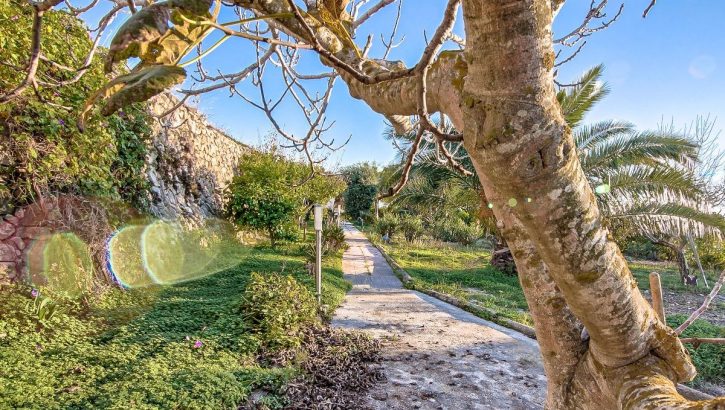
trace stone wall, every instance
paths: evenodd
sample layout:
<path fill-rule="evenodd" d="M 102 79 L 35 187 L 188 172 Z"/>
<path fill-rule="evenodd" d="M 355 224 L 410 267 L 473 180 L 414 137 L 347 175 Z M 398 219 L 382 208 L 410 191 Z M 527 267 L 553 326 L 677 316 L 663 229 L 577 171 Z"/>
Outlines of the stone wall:
<path fill-rule="evenodd" d="M 162 120 L 156 121 L 154 138 L 149 150 L 147 161 L 147 175 L 151 185 L 151 213 L 158 217 L 163 218 L 190 217 L 195 218 L 219 215 L 223 207 L 222 196 L 224 190 L 235 174 L 240 157 L 251 150 L 249 146 L 242 144 L 209 123 L 202 113 L 191 107 L 182 106 Z M 153 99 L 149 105 L 151 113 L 158 116 L 172 109 L 179 102 L 175 97 L 165 94 Z"/>
<path fill-rule="evenodd" d="M 154 126 L 154 136 L 148 151 L 146 173 L 151 185 L 150 211 L 154 216 L 165 219 L 188 218 L 197 219 L 219 215 L 223 208 L 223 192 L 237 171 L 240 157 L 252 149 L 235 140 L 209 123 L 203 115 L 194 108 L 182 106 L 163 120 L 158 120 Z M 71 231 L 78 233 L 86 243 L 101 246 L 110 231 L 106 223 L 102 223 L 102 213 L 95 214 L 93 202 L 87 199 L 60 195 L 46 198 L 37 203 L 22 207 L 0 219 L 0 284 L 15 281 L 28 276 L 27 262 L 32 257 L 31 244 L 38 244 L 54 232 Z M 149 103 L 150 112 L 157 116 L 170 110 L 178 104 L 178 99 L 169 95 L 160 95 Z M 96 223 L 91 224 L 84 222 L 90 219 Z"/>

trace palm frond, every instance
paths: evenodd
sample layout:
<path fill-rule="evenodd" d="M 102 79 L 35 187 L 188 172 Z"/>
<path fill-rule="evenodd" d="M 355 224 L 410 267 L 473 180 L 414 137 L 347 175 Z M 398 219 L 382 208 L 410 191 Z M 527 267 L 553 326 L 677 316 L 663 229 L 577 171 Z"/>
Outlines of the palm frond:
<path fill-rule="evenodd" d="M 573 135 L 575 144 L 580 155 L 584 152 L 592 149 L 596 146 L 608 140 L 613 137 L 623 135 L 630 135 L 635 132 L 635 128 L 633 124 L 625 121 L 612 120 L 596 122 L 591 125 L 581 125 L 574 130 Z"/>
<path fill-rule="evenodd" d="M 590 111 L 595 104 L 602 99 L 610 92 L 607 84 L 600 81 L 601 76 L 603 72 L 603 65 L 598 65 L 585 72 L 578 80 L 574 86 L 564 88 L 557 93 L 557 99 L 560 105 L 565 119 L 571 128 L 575 128 L 580 125 L 586 113 Z"/>
<path fill-rule="evenodd" d="M 725 231 L 725 217 L 717 213 L 700 210 L 696 208 L 678 203 L 667 203 L 629 202 L 626 207 L 606 216 L 613 223 L 626 223 L 639 234 L 643 235 L 658 236 L 663 235 L 671 237 L 689 234 L 699 237 L 707 235 L 714 235 L 719 238 Z"/>
<path fill-rule="evenodd" d="M 632 134 L 624 134 L 614 135 L 590 148 L 581 152 L 580 161 L 584 170 L 588 174 L 592 172 L 603 173 L 615 170 L 624 166 L 639 165 L 655 166 L 672 162 L 686 166 L 690 166 L 696 160 L 698 152 L 697 145 L 691 140 L 678 134 L 672 134 L 649 131 Z"/>
<path fill-rule="evenodd" d="M 606 176 L 606 181 L 610 186 L 611 192 L 599 198 L 618 198 L 626 200 L 636 200 L 640 198 L 657 198 L 660 202 L 681 201 L 696 202 L 700 200 L 706 192 L 692 171 L 680 167 L 660 166 L 651 167 L 631 166 L 629 167 L 621 167 L 614 172 Z M 602 175 L 595 179 L 589 179 L 593 186 L 605 182 Z"/>

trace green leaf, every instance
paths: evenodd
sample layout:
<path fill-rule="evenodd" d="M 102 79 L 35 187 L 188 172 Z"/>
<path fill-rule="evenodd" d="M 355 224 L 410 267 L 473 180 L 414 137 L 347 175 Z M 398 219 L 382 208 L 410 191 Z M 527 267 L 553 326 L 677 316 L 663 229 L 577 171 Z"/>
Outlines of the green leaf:
<path fill-rule="evenodd" d="M 78 125 L 80 129 L 84 129 L 86 119 L 95 103 L 100 99 L 105 99 L 106 103 L 102 107 L 102 114 L 107 116 L 119 109 L 135 102 L 142 102 L 162 92 L 171 86 L 183 82 L 186 76 L 185 70 L 179 66 L 169 65 L 155 65 L 135 70 L 128 74 L 118 77 L 110 82 L 103 88 L 90 97 L 83 108 Z"/>
<path fill-rule="evenodd" d="M 112 71 L 114 63 L 136 56 L 141 59 L 143 64 L 174 64 L 182 57 L 210 31 L 211 27 L 192 23 L 187 21 L 210 17 L 209 11 L 210 1 L 206 0 L 172 0 L 153 4 L 142 9 L 133 15 L 120 28 L 113 38 L 106 61 L 105 68 L 106 72 Z M 169 21 L 173 22 L 173 26 L 169 27 Z"/>

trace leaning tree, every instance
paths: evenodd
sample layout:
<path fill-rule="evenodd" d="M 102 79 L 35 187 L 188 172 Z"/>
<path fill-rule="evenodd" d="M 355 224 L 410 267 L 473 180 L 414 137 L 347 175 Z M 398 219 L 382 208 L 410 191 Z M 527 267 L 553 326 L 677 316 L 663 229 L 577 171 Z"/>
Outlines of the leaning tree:
<path fill-rule="evenodd" d="M 556 97 L 556 66 L 568 60 L 554 52 L 555 42 L 579 51 L 587 36 L 609 25 L 613 19 L 606 17 L 607 0 L 593 0 L 582 24 L 558 39 L 552 36 L 552 22 L 565 0 L 448 0 L 439 25 L 413 67 L 386 58 L 396 45 L 390 35 L 381 60 L 368 57 L 373 37 L 364 44 L 354 34 L 370 17 L 396 0 L 226 0 L 211 4 L 209 0 L 171 0 L 154 3 L 132 0 L 116 0 L 100 26 L 107 27 L 110 16 L 127 7 L 134 13 L 116 33 L 106 57 L 106 69 L 111 71 L 121 62 L 135 56 L 141 63 L 116 77 L 90 99 L 86 113 L 98 106 L 107 115 L 127 104 L 146 99 L 185 80 L 187 67 L 194 66 L 200 87 L 180 90 L 181 100 L 214 89 L 228 89 L 266 113 L 276 131 L 313 164 L 320 160 L 313 155 L 314 148 L 333 148 L 333 142 L 322 137 L 328 127 L 324 116 L 336 78 L 344 80 L 351 96 L 365 102 L 374 111 L 383 115 L 401 132 L 414 127 L 417 132 L 399 180 L 388 193 L 397 194 L 408 180 L 410 168 L 424 138 L 432 138 L 449 162 L 457 162 L 443 141 L 461 142 L 470 157 L 500 229 L 512 251 L 535 325 L 548 381 L 548 408 L 723 408 L 725 397 L 692 403 L 677 393 L 676 384 L 694 378 L 695 370 L 676 333 L 660 321 L 638 289 L 622 255 L 603 224 L 597 202 L 581 166 L 572 135 Z M 53 64 L 43 60 L 41 33 L 43 14 L 63 0 L 32 2 L 35 34 L 24 81 L 1 97 L 0 103 L 27 94 L 31 88 L 38 94 L 60 81 L 36 78 L 38 64 Z M 201 59 L 227 39 L 237 37 L 248 39 L 258 51 L 248 66 L 235 73 L 209 72 L 202 66 Z M 306 115 L 310 129 L 300 134 L 286 131 L 274 115 L 280 105 L 263 81 L 270 66 L 281 70 L 282 94 L 290 97 Z M 305 49 L 315 53 L 331 71 L 320 74 L 302 74 L 296 64 Z M 453 121 L 455 134 L 437 128 L 430 115 L 441 112 Z M 236 87 L 250 76 L 260 95 L 256 100 Z M 320 92 L 306 92 L 301 83 L 317 78 L 328 86 Z M 458 12 L 462 11 L 465 38 L 451 34 Z M 233 8 L 240 19 L 223 23 L 220 8 Z M 216 42 L 202 50 L 209 33 L 221 33 Z M 460 50 L 440 51 L 447 40 L 459 45 Z M 70 12 L 81 13 L 87 9 L 69 7 Z M 185 62 L 186 54 L 196 54 Z"/>

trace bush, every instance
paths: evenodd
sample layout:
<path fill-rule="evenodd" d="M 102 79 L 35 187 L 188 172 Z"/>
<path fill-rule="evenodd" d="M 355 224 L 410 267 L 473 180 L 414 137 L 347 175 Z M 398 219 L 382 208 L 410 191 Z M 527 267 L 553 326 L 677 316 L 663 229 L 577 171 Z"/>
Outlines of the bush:
<path fill-rule="evenodd" d="M 339 178 L 317 175 L 308 180 L 310 170 L 306 164 L 290 160 L 273 150 L 268 152 L 253 152 L 243 155 L 239 164 L 239 175 L 234 177 L 226 192 L 228 201 L 227 212 L 236 223 L 244 227 L 265 231 L 269 235 L 273 248 L 280 239 L 297 239 L 297 231 L 293 226 L 295 217 L 302 217 L 309 208 L 307 204 L 324 202 L 342 192 L 343 184 Z"/>
<path fill-rule="evenodd" d="M 40 101 L 30 89 L 12 102 L 0 105 L 0 213 L 11 212 L 13 208 L 32 202 L 38 191 L 44 193 L 68 193 L 97 196 L 107 196 L 128 201 L 138 208 L 146 208 L 148 185 L 142 172 L 148 139 L 151 135 L 150 118 L 142 105 L 132 105 L 122 113 L 106 118 L 95 112 L 88 121 L 86 131 L 82 134 L 75 125 L 77 115 L 91 91 L 99 88 L 108 81 L 103 72 L 102 54 L 92 60 L 86 73 L 78 82 L 62 87 L 41 87 L 38 92 L 44 101 Z M 28 2 L 13 0 L 0 3 L 0 18 L 4 28 L 0 33 L 0 58 L 5 64 L 0 66 L 0 95 L 10 90 L 22 80 L 23 73 L 15 68 L 26 64 L 32 36 L 32 19 L 17 17 L 30 15 L 32 7 Z M 43 17 L 43 55 L 61 64 L 72 67 L 80 67 L 92 44 L 83 22 L 66 11 L 48 10 Z M 41 62 L 37 78 L 62 81 L 71 78 L 75 73 L 58 70 L 47 64 Z"/>
<path fill-rule="evenodd" d="M 402 218 L 400 222 L 400 228 L 407 242 L 412 242 L 417 239 L 422 235 L 423 231 L 423 225 L 422 220 L 418 217 L 409 215 Z"/>
<path fill-rule="evenodd" d="M 656 261 L 670 260 L 671 258 L 670 251 L 666 248 L 653 244 L 649 239 L 639 237 L 629 239 L 623 244 L 622 249 L 625 255 L 636 259 Z"/>
<path fill-rule="evenodd" d="M 292 277 L 277 274 L 263 275 L 252 272 L 250 280 L 245 290 L 241 307 L 245 320 L 250 323 L 252 329 L 266 347 L 273 351 L 300 346 L 304 329 L 314 324 L 318 321 L 316 302 L 312 294 Z"/>
<path fill-rule="evenodd" d="M 341 171 L 347 183 L 347 188 L 344 193 L 344 199 L 345 211 L 349 220 L 357 222 L 361 218 L 368 221 L 372 209 L 374 205 L 377 194 L 377 187 L 378 173 L 376 164 L 364 163 L 359 163 L 345 168 Z"/>
<path fill-rule="evenodd" d="M 383 236 L 387 233 L 391 239 L 400 228 L 400 221 L 398 217 L 394 214 L 386 213 L 383 217 L 378 220 L 375 226 L 376 232 Z"/>
<path fill-rule="evenodd" d="M 441 220 L 432 226 L 431 236 L 432 236 L 436 239 L 446 242 L 454 242 L 469 246 L 483 235 L 483 229 L 477 224 L 466 225 L 461 219 L 455 219 Z"/>
<path fill-rule="evenodd" d="M 322 234 L 323 246 L 323 254 L 339 252 L 338 251 L 347 249 L 347 244 L 345 240 L 344 231 L 343 229 L 335 224 L 329 224 L 324 227 Z"/>
<path fill-rule="evenodd" d="M 717 384 L 721 384 L 725 383 L 725 346 L 714 344 L 702 344 L 696 350 L 690 343 L 685 345 L 698 371 L 698 375 L 695 381 L 704 380 Z M 705 320 L 699 319 L 691 324 L 680 336 L 684 337 L 721 338 L 725 337 L 725 327 L 715 325 Z M 667 317 L 667 324 L 674 328 L 678 326 L 687 319 L 687 315 L 672 315 Z"/>

